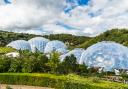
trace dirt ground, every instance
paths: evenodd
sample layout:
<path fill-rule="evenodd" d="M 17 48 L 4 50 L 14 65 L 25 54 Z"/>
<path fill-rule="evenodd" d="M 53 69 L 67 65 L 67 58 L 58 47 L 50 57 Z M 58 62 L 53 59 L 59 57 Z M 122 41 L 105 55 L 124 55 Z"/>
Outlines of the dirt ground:
<path fill-rule="evenodd" d="M 0 84 L 0 89 L 6 89 L 6 86 L 9 86 L 14 89 L 54 89 L 52 88 L 40 87 L 35 86 L 31 86 L 19 85 L 8 85 L 2 84 L 1 86 Z"/>

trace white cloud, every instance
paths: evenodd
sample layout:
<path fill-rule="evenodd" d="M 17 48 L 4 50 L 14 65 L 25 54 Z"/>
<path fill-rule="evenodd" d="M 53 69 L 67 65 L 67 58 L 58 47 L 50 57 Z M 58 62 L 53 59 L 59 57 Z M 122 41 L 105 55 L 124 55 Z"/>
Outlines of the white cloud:
<path fill-rule="evenodd" d="M 50 34 L 65 33 L 69 33 L 75 35 L 81 35 L 94 36 L 99 34 L 103 32 L 112 28 L 128 28 L 128 0 L 90 0 L 89 4 L 85 6 L 79 6 L 71 10 L 70 14 L 66 13 L 63 12 L 64 6 L 65 8 L 66 3 L 64 3 L 64 0 L 12 0 L 12 4 L 10 4 L 6 5 L 3 1 L 0 1 L 0 29 L 9 31 L 22 32 L 26 32 L 27 29 L 27 33 L 34 33 L 34 32 L 38 34 Z M 70 29 L 63 27 L 65 26 L 56 25 L 56 21 L 57 23 L 59 21 L 64 23 L 74 28 L 75 29 Z M 69 2 L 68 5 L 70 7 Z"/>
<path fill-rule="evenodd" d="M 13 4 L 4 5 L 6 4 L 1 4 L 0 7 L 0 29 L 7 30 L 20 29 L 18 30 L 25 29 L 29 29 L 33 28 L 38 27 L 45 23 L 49 23 L 54 21 L 54 19 L 58 18 L 60 10 L 63 9 L 59 6 L 61 5 L 62 7 L 62 0 L 55 0 L 61 3 L 59 4 L 58 2 L 58 4 L 52 0 L 16 0 L 11 3 Z"/>
<path fill-rule="evenodd" d="M 123 1 L 117 0 L 91 0 L 89 5 L 85 7 L 82 7 L 80 6 L 71 11 L 71 15 L 70 18 L 67 14 L 63 14 L 62 17 L 66 23 L 71 24 L 69 25 L 75 26 L 80 29 L 81 29 L 81 33 L 83 31 L 85 33 L 91 33 L 93 37 L 94 36 L 100 34 L 100 33 L 105 31 L 106 30 L 113 28 L 128 28 L 128 13 L 127 15 L 128 11 L 128 0 L 121 0 Z M 89 14 L 89 13 L 93 13 L 91 14 L 95 15 L 91 17 Z M 64 17 L 66 18 L 63 18 Z"/>

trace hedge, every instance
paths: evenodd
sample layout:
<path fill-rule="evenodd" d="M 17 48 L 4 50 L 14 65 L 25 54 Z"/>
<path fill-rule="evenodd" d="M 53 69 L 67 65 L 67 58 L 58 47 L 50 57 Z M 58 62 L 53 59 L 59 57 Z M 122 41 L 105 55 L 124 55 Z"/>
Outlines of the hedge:
<path fill-rule="evenodd" d="M 62 76 L 58 75 L 48 74 L 30 73 L 0 73 L 0 82 L 3 84 L 21 85 L 30 85 L 35 86 L 48 87 L 58 89 L 128 89 L 128 85 L 123 84 L 119 83 L 116 83 L 104 81 L 98 80 L 98 82 L 93 82 L 94 78 L 85 78 L 75 75 L 60 75 Z"/>

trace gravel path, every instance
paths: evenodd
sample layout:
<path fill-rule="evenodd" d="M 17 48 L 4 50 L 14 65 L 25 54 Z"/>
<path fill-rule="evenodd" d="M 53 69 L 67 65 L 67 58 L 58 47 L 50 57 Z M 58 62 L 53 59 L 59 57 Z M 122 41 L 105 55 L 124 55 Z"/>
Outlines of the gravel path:
<path fill-rule="evenodd" d="M 9 85 L 11 88 L 16 89 L 54 89 L 52 88 L 40 87 L 35 86 L 31 86 L 19 85 Z M 7 85 L 2 84 L 1 86 L 0 84 L 0 89 L 6 89 L 6 87 Z"/>

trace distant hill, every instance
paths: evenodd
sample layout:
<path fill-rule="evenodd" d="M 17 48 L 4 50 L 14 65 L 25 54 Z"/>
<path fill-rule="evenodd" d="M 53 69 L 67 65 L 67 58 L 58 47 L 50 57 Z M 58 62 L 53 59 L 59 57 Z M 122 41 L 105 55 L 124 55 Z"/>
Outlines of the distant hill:
<path fill-rule="evenodd" d="M 105 41 L 113 41 L 121 44 L 125 46 L 128 46 L 128 30 L 126 29 L 114 29 L 107 31 L 96 37 L 91 37 L 93 38 L 89 37 L 81 36 L 76 36 L 68 34 L 54 34 L 41 36 L 47 38 L 51 40 L 58 40 L 62 41 L 68 45 L 68 47 L 72 49 L 73 48 L 77 47 L 82 48 L 86 48 L 98 42 Z M 17 40 L 28 40 L 34 37 L 38 37 L 39 35 L 26 34 L 22 33 L 18 33 L 8 32 L 0 31 L 0 46 L 4 46 L 6 45 L 12 41 Z"/>
<path fill-rule="evenodd" d="M 90 40 L 91 38 L 83 36 L 76 36 L 68 34 L 53 34 L 49 35 L 41 36 L 47 38 L 51 40 L 58 40 L 62 41 L 67 44 L 70 48 L 73 48 L 77 45 L 79 45 L 85 42 L 85 40 Z M 26 34 L 22 33 L 18 33 L 8 32 L 0 31 L 0 46 L 5 46 L 12 41 L 19 40 L 28 40 L 34 37 L 38 37 L 39 35 Z"/>
<path fill-rule="evenodd" d="M 98 36 L 91 39 L 87 41 L 87 40 L 83 43 L 76 47 L 86 48 L 98 42 L 105 41 L 113 41 L 121 44 L 125 46 L 128 46 L 128 30 L 126 29 L 114 29 L 107 31 Z"/>

